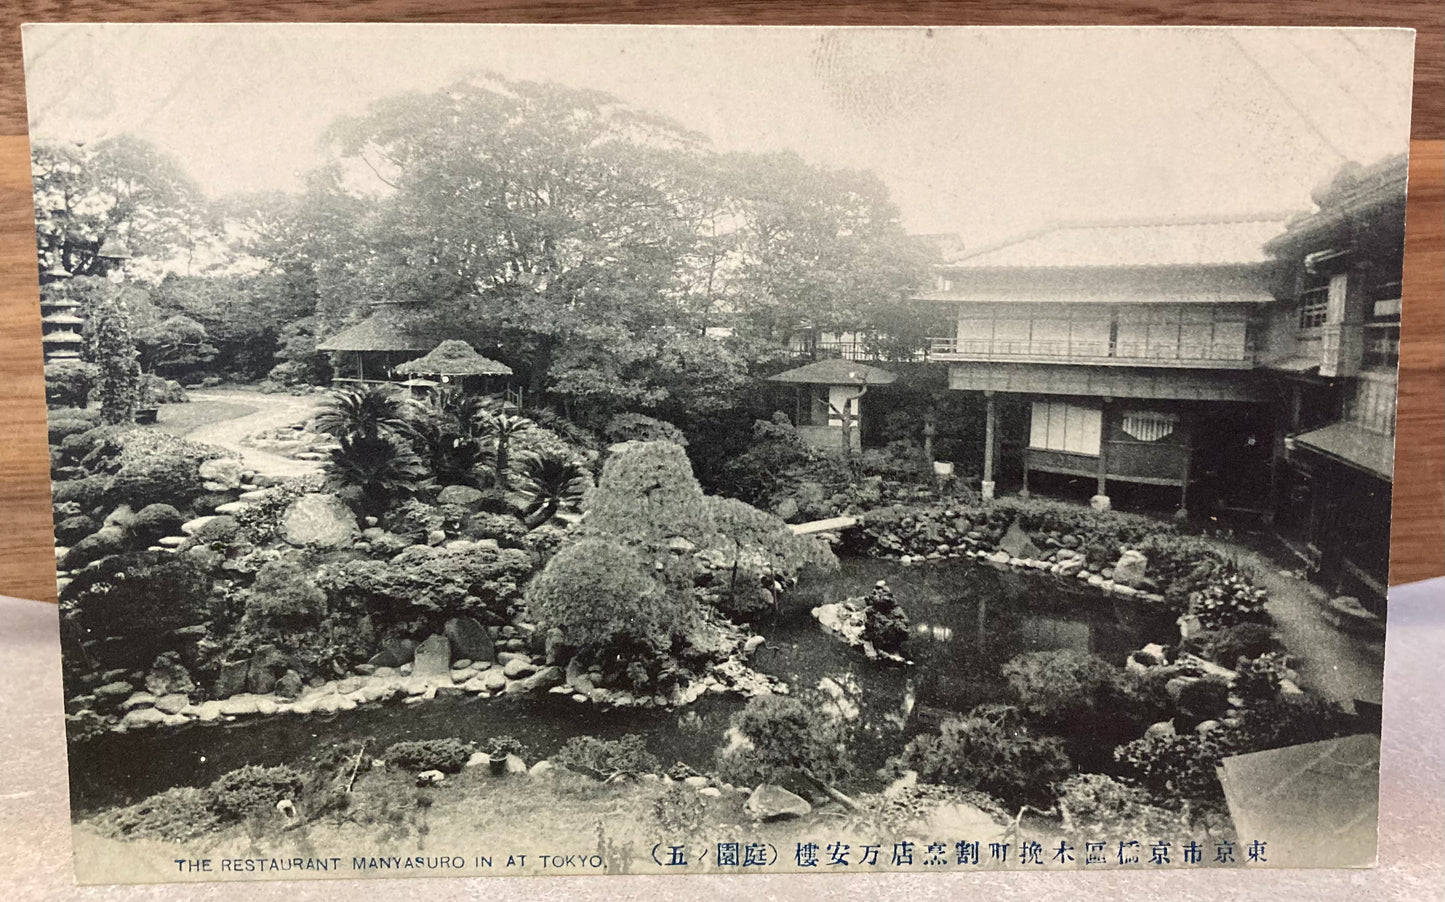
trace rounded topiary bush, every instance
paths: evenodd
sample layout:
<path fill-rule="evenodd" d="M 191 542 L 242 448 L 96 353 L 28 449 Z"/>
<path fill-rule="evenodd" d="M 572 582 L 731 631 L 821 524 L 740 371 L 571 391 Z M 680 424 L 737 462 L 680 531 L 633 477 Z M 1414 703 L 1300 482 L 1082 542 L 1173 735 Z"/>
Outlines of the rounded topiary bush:
<path fill-rule="evenodd" d="M 192 787 L 175 787 L 131 805 L 108 812 L 96 820 L 96 826 L 105 834 L 118 839 L 133 840 L 151 839 L 172 842 L 185 842 L 201 838 L 218 825 L 218 817 L 213 807 L 214 799 L 207 789 Z"/>
<path fill-rule="evenodd" d="M 939 735 L 921 735 L 910 741 L 901 756 L 901 764 L 917 771 L 921 782 L 948 784 L 987 793 L 1009 806 L 1032 805 L 1043 808 L 1052 804 L 1052 786 L 1069 773 L 1070 763 L 1060 738 L 1032 735 L 1018 709 L 1003 705 L 982 705 L 975 708 L 965 717 L 944 721 Z"/>
<path fill-rule="evenodd" d="M 130 526 L 131 531 L 139 540 L 149 544 L 159 538 L 176 534 L 184 520 L 182 515 L 173 505 L 156 503 L 146 506 L 136 513 Z"/>
<path fill-rule="evenodd" d="M 78 479 L 57 481 L 52 484 L 52 499 L 54 504 L 75 503 L 82 511 L 92 511 L 99 507 L 106 494 L 108 480 L 101 476 L 89 476 Z"/>
<path fill-rule="evenodd" d="M 718 767 L 731 781 L 749 784 L 760 781 L 783 782 L 802 775 L 827 781 L 847 776 L 851 768 L 846 749 L 846 724 L 830 714 L 820 697 L 769 694 L 752 697 L 745 707 L 732 717 L 732 727 L 741 741 L 718 751 Z"/>
<path fill-rule="evenodd" d="M 60 561 L 61 568 L 67 570 L 75 570 L 100 559 L 123 552 L 128 545 L 126 532 L 120 526 L 105 526 L 82 538 L 73 545 Z"/>
<path fill-rule="evenodd" d="M 387 748 L 383 756 L 388 765 L 413 772 L 436 770 L 446 773 L 457 773 L 463 768 L 475 750 L 474 744 L 454 738 L 400 741 Z"/>
<path fill-rule="evenodd" d="M 79 515 L 66 518 L 56 525 L 55 530 L 56 541 L 61 545 L 72 546 L 79 542 L 99 529 L 99 525 L 93 518 L 83 515 Z"/>
<path fill-rule="evenodd" d="M 527 589 L 528 608 L 544 625 L 560 629 L 569 645 L 596 649 L 645 646 L 664 649 L 670 646 L 673 635 L 682 632 L 695 609 L 691 597 L 671 592 L 649 573 L 641 557 L 630 547 L 612 539 L 587 538 L 561 548 Z"/>
<path fill-rule="evenodd" d="M 267 767 L 255 765 L 248 765 L 223 775 L 210 785 L 214 811 L 225 820 L 241 820 L 248 816 L 272 811 L 279 802 L 286 799 L 294 800 L 301 792 L 305 780 L 301 772 L 288 766 Z"/>

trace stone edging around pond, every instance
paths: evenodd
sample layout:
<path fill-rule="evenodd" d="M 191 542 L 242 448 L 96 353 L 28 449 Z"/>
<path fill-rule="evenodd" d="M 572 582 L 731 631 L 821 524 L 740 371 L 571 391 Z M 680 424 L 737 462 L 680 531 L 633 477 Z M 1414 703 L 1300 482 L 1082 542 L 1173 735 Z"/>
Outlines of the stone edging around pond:
<path fill-rule="evenodd" d="M 969 550 L 950 550 L 946 552 L 935 552 L 925 555 L 874 555 L 881 558 L 896 560 L 905 566 L 957 559 L 973 559 L 978 562 L 1021 569 L 1031 569 L 1066 578 L 1071 576 L 1088 585 L 1107 593 L 1130 597 L 1136 597 L 1147 602 L 1161 603 L 1165 600 L 1163 595 L 1138 589 L 1086 569 L 1082 555 L 1069 558 L 1079 563 L 1072 564 L 1064 562 L 1015 557 L 1002 550 L 991 552 L 983 549 Z"/>
<path fill-rule="evenodd" d="M 228 698 L 181 704 L 182 695 L 156 697 L 144 692 L 134 694 L 120 704 L 124 714 L 111 730 L 120 732 L 153 727 L 228 722 L 244 717 L 283 715 L 328 715 L 354 710 L 362 705 L 379 704 L 401 697 L 404 704 L 413 705 L 438 697 L 467 696 L 490 698 L 541 692 L 569 696 L 572 701 L 626 707 L 672 708 L 687 705 L 708 693 L 738 692 L 746 697 L 770 693 L 787 694 L 787 685 L 751 669 L 737 656 L 715 665 L 709 673 L 668 695 L 645 695 L 593 686 L 584 692 L 574 685 L 579 677 L 556 665 L 538 665 L 535 659 L 521 653 L 497 652 L 497 663 L 459 661 L 445 674 L 415 675 L 411 664 L 397 668 L 383 667 L 304 689 L 298 697 L 289 700 L 274 694 L 239 693 Z"/>

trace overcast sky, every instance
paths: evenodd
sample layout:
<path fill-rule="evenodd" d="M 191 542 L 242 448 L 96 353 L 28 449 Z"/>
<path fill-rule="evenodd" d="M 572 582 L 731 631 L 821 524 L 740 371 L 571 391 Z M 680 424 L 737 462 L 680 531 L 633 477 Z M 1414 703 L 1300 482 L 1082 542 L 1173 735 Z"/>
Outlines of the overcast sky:
<path fill-rule="evenodd" d="M 1175 216 L 1309 208 L 1309 191 L 1348 158 L 1364 163 L 1407 150 L 1413 34 L 1403 31 L 1308 29 L 824 29 L 411 25 L 39 25 L 25 28 L 31 133 L 44 138 L 87 140 L 122 131 L 141 135 L 176 155 L 207 194 L 298 187 L 298 173 L 324 158 L 318 135 L 339 115 L 360 112 L 374 99 L 411 90 L 434 90 L 474 70 L 600 89 L 705 133 L 719 150 L 793 150 L 814 163 L 871 169 L 887 183 L 910 230 L 959 233 L 972 246 L 1055 220 Z"/>

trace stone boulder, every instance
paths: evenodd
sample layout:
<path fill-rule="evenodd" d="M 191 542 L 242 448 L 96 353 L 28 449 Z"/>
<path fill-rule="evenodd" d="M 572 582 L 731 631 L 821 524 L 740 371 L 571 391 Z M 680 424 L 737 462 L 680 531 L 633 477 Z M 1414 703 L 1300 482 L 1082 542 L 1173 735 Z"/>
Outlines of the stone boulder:
<path fill-rule="evenodd" d="M 287 543 L 297 546 L 339 547 L 351 544 L 360 534 L 354 514 L 338 496 L 324 493 L 312 493 L 300 496 L 283 514 L 281 522 L 281 536 Z"/>
<path fill-rule="evenodd" d="M 247 690 L 254 694 L 267 694 L 274 691 L 278 680 L 278 676 L 287 671 L 289 663 L 288 656 L 274 645 L 266 644 L 256 648 L 250 662 L 247 678 Z"/>
<path fill-rule="evenodd" d="M 416 644 L 413 640 L 396 637 L 388 637 L 382 640 L 382 649 L 367 662 L 371 665 L 377 667 L 390 667 L 395 668 L 412 662 L 415 654 Z"/>
<path fill-rule="evenodd" d="M 1092 496 L 1089 503 L 1091 508 L 1097 512 L 1108 512 L 1111 508 L 1111 500 L 1109 496 L 1102 494 L 1097 494 Z"/>
<path fill-rule="evenodd" d="M 811 805 L 803 798 L 775 784 L 762 783 L 758 786 L 749 797 L 745 805 L 746 810 L 756 819 L 766 821 L 799 817 L 804 816 L 811 812 Z"/>
<path fill-rule="evenodd" d="M 1038 558 L 1041 553 L 1037 547 L 1015 520 L 1008 528 L 999 543 L 999 549 L 1016 558 Z"/>
<path fill-rule="evenodd" d="M 489 633 L 478 621 L 470 617 L 454 617 L 445 622 L 443 633 L 458 657 L 469 659 L 474 662 L 491 662 L 495 660 L 495 649 Z"/>
<path fill-rule="evenodd" d="M 187 536 L 196 536 L 207 524 L 216 519 L 215 515 L 198 517 L 181 524 L 180 531 Z"/>
<path fill-rule="evenodd" d="M 428 678 L 449 677 L 451 668 L 451 644 L 445 635 L 431 635 L 415 648 L 413 677 Z"/>
<path fill-rule="evenodd" d="M 1123 552 L 1113 568 L 1113 578 L 1116 584 L 1135 587 L 1145 583 L 1148 560 L 1146 556 L 1138 551 L 1130 549 Z"/>
<path fill-rule="evenodd" d="M 241 485 L 242 477 L 242 466 L 238 460 L 230 458 L 220 458 L 203 461 L 199 466 L 199 475 L 205 484 L 205 488 L 210 491 L 225 491 L 237 488 Z"/>
<path fill-rule="evenodd" d="M 276 681 L 273 691 L 279 697 L 285 699 L 294 699 L 300 696 L 304 689 L 304 682 L 298 673 L 293 670 L 288 670 Z"/>
<path fill-rule="evenodd" d="M 564 684 L 565 676 L 562 668 L 552 665 L 543 668 L 522 680 L 522 683 L 528 691 L 542 691 Z"/>
<path fill-rule="evenodd" d="M 224 699 L 241 692 L 245 690 L 250 664 L 249 660 L 223 662 L 212 694 L 218 699 Z"/>
<path fill-rule="evenodd" d="M 475 511 L 484 497 L 485 493 L 473 487 L 461 485 L 450 485 L 442 488 L 437 497 L 438 504 L 456 504 Z"/>
<path fill-rule="evenodd" d="M 179 663 L 169 662 L 163 659 L 158 659 L 144 679 L 146 690 L 159 697 L 174 694 L 187 694 L 195 688 L 195 684 L 186 668 Z"/>
<path fill-rule="evenodd" d="M 169 715 L 178 714 L 188 706 L 189 700 L 188 695 L 177 693 L 160 696 L 155 703 L 155 708 L 164 714 Z"/>

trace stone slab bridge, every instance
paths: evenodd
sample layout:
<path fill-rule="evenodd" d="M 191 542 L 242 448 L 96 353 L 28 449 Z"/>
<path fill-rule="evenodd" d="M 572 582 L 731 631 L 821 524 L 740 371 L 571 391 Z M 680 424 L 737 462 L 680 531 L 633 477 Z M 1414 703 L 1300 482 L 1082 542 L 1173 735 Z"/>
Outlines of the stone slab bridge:
<path fill-rule="evenodd" d="M 858 524 L 860 519 L 853 517 L 843 516 L 790 525 L 789 528 L 794 535 L 809 535 L 818 533 L 839 531 Z"/>

